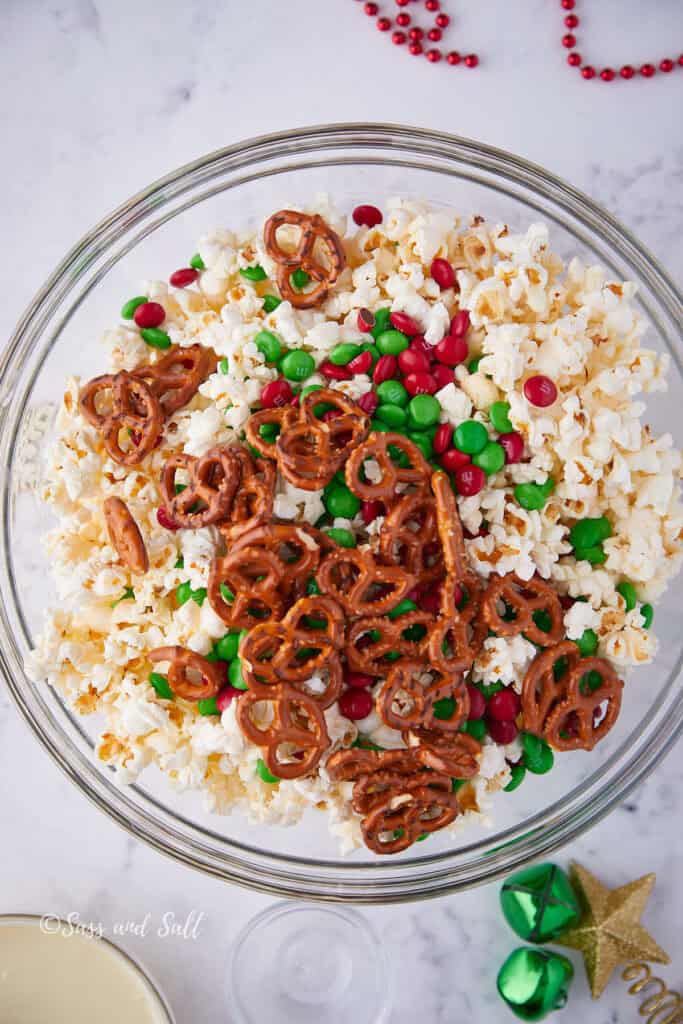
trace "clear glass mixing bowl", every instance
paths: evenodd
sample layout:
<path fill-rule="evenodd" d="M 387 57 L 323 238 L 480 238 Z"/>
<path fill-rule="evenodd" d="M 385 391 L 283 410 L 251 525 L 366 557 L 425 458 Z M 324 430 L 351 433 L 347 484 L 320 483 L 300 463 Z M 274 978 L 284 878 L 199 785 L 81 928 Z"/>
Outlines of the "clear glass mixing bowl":
<path fill-rule="evenodd" d="M 672 354 L 670 389 L 649 407 L 649 423 L 682 439 L 681 295 L 647 251 L 603 209 L 556 177 L 509 154 L 449 135 L 398 126 L 349 124 L 317 127 L 258 138 L 221 150 L 178 170 L 138 194 L 100 223 L 67 254 L 28 308 L 2 357 L 0 388 L 0 445 L 2 472 L 1 607 L 1 669 L 21 713 L 41 743 L 82 792 L 132 834 L 184 862 L 225 879 L 283 896 L 362 902 L 388 902 L 440 895 L 493 879 L 568 842 L 602 817 L 651 771 L 675 741 L 683 723 L 681 686 L 683 580 L 674 583 L 656 610 L 655 626 L 662 645 L 655 663 L 636 672 L 626 691 L 621 718 L 609 737 L 592 752 L 560 755 L 550 775 L 528 778 L 519 790 L 496 797 L 495 827 L 465 832 L 456 840 L 440 834 L 395 858 L 379 858 L 362 851 L 342 860 L 320 814 L 314 811 L 294 828 L 249 825 L 239 813 L 226 818 L 205 816 L 197 795 L 176 796 L 152 769 L 133 788 L 117 788 L 112 773 L 94 760 L 92 742 L 98 722 L 74 715 L 47 686 L 31 684 L 23 673 L 22 658 L 53 596 L 38 538 L 51 522 L 46 510 L 21 488 L 19 445 L 29 409 L 40 403 L 59 400 L 66 374 L 76 371 L 85 378 L 103 370 L 98 334 L 114 322 L 123 299 L 137 291 L 141 279 L 166 276 L 193 253 L 198 236 L 216 226 L 241 225 L 324 190 L 348 211 L 359 202 L 381 202 L 393 193 L 422 198 L 522 228 L 538 218 L 550 224 L 555 251 L 605 265 L 614 277 L 639 283 L 639 307 L 651 325 L 648 344 Z"/>

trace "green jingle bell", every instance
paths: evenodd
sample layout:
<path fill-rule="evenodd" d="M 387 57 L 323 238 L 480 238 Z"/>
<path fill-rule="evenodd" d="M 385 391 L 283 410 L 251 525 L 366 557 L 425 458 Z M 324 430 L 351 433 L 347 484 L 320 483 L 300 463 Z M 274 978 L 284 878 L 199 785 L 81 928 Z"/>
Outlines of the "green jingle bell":
<path fill-rule="evenodd" d="M 577 899 L 566 873 L 556 865 L 546 863 L 529 868 L 512 875 L 504 882 L 500 896 L 503 913 L 510 927 L 525 941 L 540 943 L 551 941 L 568 927 L 577 923 L 581 913 Z"/>
<path fill-rule="evenodd" d="M 497 988 L 502 998 L 518 1017 L 526 1021 L 540 1021 L 554 1010 L 561 1009 L 567 1002 L 569 986 L 574 974 L 572 963 L 564 956 L 528 947 L 522 947 L 513 951 L 500 969 L 497 980 Z"/>

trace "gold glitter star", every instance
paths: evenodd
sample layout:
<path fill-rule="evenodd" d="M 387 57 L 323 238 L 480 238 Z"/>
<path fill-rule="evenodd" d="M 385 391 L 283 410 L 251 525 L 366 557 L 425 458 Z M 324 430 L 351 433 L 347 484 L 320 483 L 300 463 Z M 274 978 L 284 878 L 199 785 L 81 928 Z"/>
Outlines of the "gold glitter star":
<path fill-rule="evenodd" d="M 593 999 L 598 998 L 604 990 L 615 967 L 619 964 L 634 960 L 670 963 L 670 958 L 639 923 L 655 881 L 652 873 L 611 891 L 580 865 L 574 862 L 570 868 L 570 879 L 577 893 L 583 913 L 578 925 L 568 928 L 555 942 L 563 946 L 576 949 L 582 953 Z"/>

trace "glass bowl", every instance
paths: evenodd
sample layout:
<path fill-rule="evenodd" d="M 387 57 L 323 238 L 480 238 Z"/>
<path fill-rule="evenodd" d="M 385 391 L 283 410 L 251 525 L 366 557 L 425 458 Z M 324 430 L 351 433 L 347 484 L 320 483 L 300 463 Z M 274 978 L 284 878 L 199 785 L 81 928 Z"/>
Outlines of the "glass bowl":
<path fill-rule="evenodd" d="M 554 251 L 604 265 L 615 279 L 630 279 L 639 285 L 638 305 L 650 324 L 648 344 L 672 354 L 670 387 L 648 410 L 653 428 L 680 434 L 683 389 L 680 294 L 648 252 L 604 210 L 557 177 L 508 153 L 445 134 L 398 126 L 346 124 L 310 128 L 258 138 L 223 149 L 177 170 L 132 198 L 93 229 L 67 254 L 26 311 L 2 358 L 0 388 L 0 438 L 2 466 L 1 665 L 10 690 L 23 717 L 48 752 L 86 796 L 132 834 L 178 860 L 229 881 L 288 897 L 382 903 L 440 895 L 489 881 L 565 844 L 599 820 L 653 769 L 674 742 L 683 725 L 683 701 L 679 683 L 683 644 L 680 622 L 683 580 L 674 583 L 656 609 L 656 627 L 661 643 L 659 657 L 628 684 L 620 720 L 608 738 L 593 751 L 560 755 L 551 774 L 528 778 L 516 792 L 495 797 L 496 824 L 487 831 L 466 830 L 455 839 L 439 833 L 398 857 L 378 858 L 364 850 L 342 859 L 321 815 L 313 810 L 294 828 L 249 825 L 241 815 L 206 816 L 197 795 L 174 795 L 163 777 L 150 768 L 137 785 L 123 789 L 92 756 L 96 722 L 74 715 L 46 685 L 33 685 L 23 673 L 22 658 L 53 596 L 38 538 L 50 523 L 50 516 L 22 486 L 20 446 L 31 407 L 59 399 L 67 373 L 76 371 L 86 378 L 104 370 L 97 337 L 114 322 L 122 302 L 146 278 L 164 278 L 193 253 L 198 236 L 216 226 L 244 225 L 290 203 L 304 202 L 316 192 L 327 191 L 347 212 L 360 202 L 379 202 L 396 193 L 419 198 L 522 228 L 539 219 L 549 223 Z"/>

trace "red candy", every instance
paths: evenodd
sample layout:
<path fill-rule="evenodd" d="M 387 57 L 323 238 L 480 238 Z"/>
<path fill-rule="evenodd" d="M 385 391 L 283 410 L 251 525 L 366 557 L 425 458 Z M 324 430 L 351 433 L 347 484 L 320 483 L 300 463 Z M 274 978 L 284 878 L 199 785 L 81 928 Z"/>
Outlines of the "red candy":
<path fill-rule="evenodd" d="M 364 673 L 348 671 L 345 675 L 344 679 L 347 686 L 353 688 L 364 688 L 372 686 L 375 681 L 375 677 Z"/>
<path fill-rule="evenodd" d="M 429 361 L 430 363 L 433 362 L 435 357 L 433 347 L 427 343 L 423 335 L 416 335 L 411 341 L 409 346 L 410 350 L 422 353 Z"/>
<path fill-rule="evenodd" d="M 192 268 L 183 268 L 176 271 L 170 276 L 169 281 L 172 287 L 183 288 L 195 282 L 199 276 L 199 270 Z"/>
<path fill-rule="evenodd" d="M 456 337 L 464 337 L 470 327 L 470 312 L 466 309 L 462 309 L 451 319 L 450 328 L 450 334 Z"/>
<path fill-rule="evenodd" d="M 349 688 L 339 698 L 339 709 L 342 715 L 353 721 L 364 719 L 369 715 L 373 708 L 373 700 L 372 696 L 366 689 L 358 688 Z"/>
<path fill-rule="evenodd" d="M 439 363 L 432 368 L 431 372 L 437 383 L 437 390 L 441 390 L 441 389 L 454 381 L 454 376 L 453 369 L 443 364 Z"/>
<path fill-rule="evenodd" d="M 164 507 L 160 506 L 157 510 L 156 514 L 158 523 L 164 528 L 175 532 L 180 528 L 170 518 Z"/>
<path fill-rule="evenodd" d="M 372 522 L 379 516 L 384 514 L 384 506 L 382 502 L 378 500 L 371 501 L 367 500 L 362 502 L 360 512 L 365 525 L 368 525 Z"/>
<path fill-rule="evenodd" d="M 420 594 L 418 604 L 421 610 L 433 614 L 438 614 L 441 609 L 441 588 L 438 586 L 430 590 Z"/>
<path fill-rule="evenodd" d="M 524 440 L 518 432 L 514 431 L 499 435 L 498 442 L 504 448 L 506 464 L 519 462 L 522 458 L 524 450 Z"/>
<path fill-rule="evenodd" d="M 489 717 L 498 721 L 514 721 L 521 708 L 521 702 L 519 696 L 512 688 L 499 691 L 492 695 L 488 703 L 488 707 L 487 712 Z"/>
<path fill-rule="evenodd" d="M 379 403 L 377 395 L 374 391 L 368 391 L 358 398 L 357 403 L 362 410 L 368 415 L 372 416 L 376 410 Z"/>
<path fill-rule="evenodd" d="M 376 363 L 373 374 L 373 380 L 376 385 L 388 380 L 393 379 L 396 375 L 398 366 L 396 357 L 392 355 L 382 355 Z"/>
<path fill-rule="evenodd" d="M 453 287 L 455 283 L 455 273 L 451 265 L 444 259 L 438 258 L 432 261 L 430 270 L 431 276 L 439 286 L 443 290 Z"/>
<path fill-rule="evenodd" d="M 436 345 L 435 350 L 436 358 L 445 365 L 453 367 L 465 361 L 469 353 L 468 345 L 462 336 L 447 335 Z"/>
<path fill-rule="evenodd" d="M 419 334 L 419 328 L 411 316 L 403 312 L 391 312 L 390 319 L 391 326 L 410 337 L 412 337 Z"/>
<path fill-rule="evenodd" d="M 165 318 L 165 311 L 162 305 L 153 301 L 142 303 L 137 307 L 134 313 L 134 320 L 138 327 L 143 328 L 155 328 L 161 325 Z"/>
<path fill-rule="evenodd" d="M 351 371 L 345 366 L 338 366 L 327 360 L 320 365 L 319 370 L 327 379 L 342 381 L 351 379 L 353 375 Z"/>
<path fill-rule="evenodd" d="M 372 205 L 365 204 L 357 206 L 353 211 L 352 216 L 354 221 L 358 226 L 373 227 L 381 223 L 383 219 L 383 215 L 379 209 Z"/>
<path fill-rule="evenodd" d="M 558 395 L 557 388 L 553 381 L 548 377 L 544 375 L 537 375 L 527 379 L 523 388 L 524 394 L 531 405 L 543 408 L 550 406 L 556 401 Z"/>
<path fill-rule="evenodd" d="M 454 473 L 461 468 L 469 465 L 471 460 L 469 455 L 454 448 L 450 448 L 444 452 L 439 460 L 440 465 L 449 473 Z M 452 426 L 448 425 L 452 441 L 453 430 Z M 476 491 L 471 493 L 477 493 Z"/>
<path fill-rule="evenodd" d="M 406 375 L 418 373 L 428 373 L 430 369 L 430 360 L 424 353 L 411 347 L 400 353 L 398 357 L 398 366 L 402 373 Z"/>
<path fill-rule="evenodd" d="M 281 407 L 291 402 L 293 395 L 291 385 L 285 379 L 281 378 L 274 381 L 269 382 L 263 389 L 260 396 L 260 402 L 263 408 Z"/>
<path fill-rule="evenodd" d="M 347 364 L 347 369 L 351 371 L 353 374 L 368 373 L 372 366 L 372 354 L 368 351 L 366 351 L 361 353 L 353 359 Z"/>
<path fill-rule="evenodd" d="M 506 745 L 512 742 L 518 734 L 518 730 L 516 724 L 512 721 L 501 721 L 494 719 L 488 719 L 487 724 L 488 730 L 491 737 L 495 742 L 501 745 Z"/>
<path fill-rule="evenodd" d="M 453 426 L 447 423 L 442 423 L 437 428 L 433 438 L 433 449 L 436 454 L 442 454 L 446 452 L 452 444 L 453 436 Z"/>
<path fill-rule="evenodd" d="M 456 488 L 459 494 L 465 497 L 475 495 L 481 491 L 485 485 L 486 481 L 486 475 L 483 469 L 474 465 L 463 465 L 455 471 L 455 482 Z"/>
<path fill-rule="evenodd" d="M 422 394 L 434 394 L 438 389 L 438 385 L 436 379 L 431 373 L 422 372 L 408 374 L 404 379 L 403 383 L 406 389 L 411 396 Z"/>
<path fill-rule="evenodd" d="M 216 706 L 221 713 L 227 709 L 235 698 L 240 694 L 240 690 L 230 685 L 228 685 L 219 691 L 216 697 Z"/>
<path fill-rule="evenodd" d="M 375 316 L 371 311 L 365 308 L 361 308 L 358 312 L 357 317 L 357 326 L 359 331 L 366 333 L 372 330 L 375 325 Z"/>
<path fill-rule="evenodd" d="M 470 707 L 469 716 L 469 720 L 473 719 L 477 720 L 482 718 L 486 711 L 486 702 L 484 696 L 477 687 L 470 683 L 466 685 L 469 697 Z"/>

